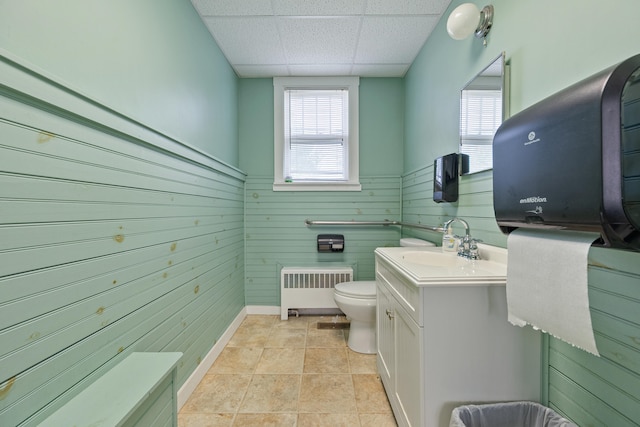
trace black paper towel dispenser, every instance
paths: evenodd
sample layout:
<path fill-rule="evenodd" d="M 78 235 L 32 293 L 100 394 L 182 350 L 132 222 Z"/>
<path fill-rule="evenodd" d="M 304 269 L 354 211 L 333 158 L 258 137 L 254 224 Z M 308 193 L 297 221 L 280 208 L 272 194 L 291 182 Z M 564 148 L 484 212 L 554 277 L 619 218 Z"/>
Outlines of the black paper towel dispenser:
<path fill-rule="evenodd" d="M 637 55 L 573 85 L 547 98 L 506 120 L 495 134 L 493 145 L 493 176 L 494 208 L 497 222 L 503 232 L 507 233 L 518 227 L 561 228 L 599 232 L 602 237 L 601 245 L 621 248 L 640 249 L 640 124 L 640 55 Z"/>

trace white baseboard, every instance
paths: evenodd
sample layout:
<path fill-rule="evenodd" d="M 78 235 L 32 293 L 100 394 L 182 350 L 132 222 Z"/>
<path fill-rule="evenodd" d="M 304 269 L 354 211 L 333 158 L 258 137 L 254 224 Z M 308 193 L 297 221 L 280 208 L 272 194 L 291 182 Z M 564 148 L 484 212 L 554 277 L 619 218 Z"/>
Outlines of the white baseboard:
<path fill-rule="evenodd" d="M 245 308 L 248 314 L 269 315 L 280 315 L 280 306 L 246 306 Z"/>
<path fill-rule="evenodd" d="M 240 312 L 201 362 L 177 392 L 177 408 L 178 412 L 186 402 L 213 364 L 240 325 L 248 313 L 247 307 L 244 307 Z"/>

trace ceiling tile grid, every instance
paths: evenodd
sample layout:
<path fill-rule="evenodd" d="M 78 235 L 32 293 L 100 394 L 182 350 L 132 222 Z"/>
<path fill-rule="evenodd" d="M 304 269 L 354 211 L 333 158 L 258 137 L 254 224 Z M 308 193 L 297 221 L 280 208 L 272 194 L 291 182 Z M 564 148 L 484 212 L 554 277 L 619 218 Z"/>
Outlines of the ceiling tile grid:
<path fill-rule="evenodd" d="M 326 0 L 322 1 L 300 0 L 192 0 L 193 5 L 233 68 L 240 77 L 315 76 L 357 75 L 364 77 L 402 77 L 406 72 L 452 0 Z"/>

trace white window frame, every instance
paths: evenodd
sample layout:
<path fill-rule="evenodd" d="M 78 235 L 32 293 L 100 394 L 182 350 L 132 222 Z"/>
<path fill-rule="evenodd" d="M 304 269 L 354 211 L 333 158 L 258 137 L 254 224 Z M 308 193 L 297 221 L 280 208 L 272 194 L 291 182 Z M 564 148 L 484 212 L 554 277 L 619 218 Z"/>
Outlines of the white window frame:
<path fill-rule="evenodd" d="M 361 186 L 359 180 L 359 96 L 359 77 L 275 77 L 273 81 L 274 89 L 274 176 L 273 191 L 361 191 Z M 349 112 L 348 161 L 348 180 L 342 181 L 310 182 L 285 182 L 284 169 L 285 138 L 284 133 L 284 92 L 288 89 L 348 89 Z"/>

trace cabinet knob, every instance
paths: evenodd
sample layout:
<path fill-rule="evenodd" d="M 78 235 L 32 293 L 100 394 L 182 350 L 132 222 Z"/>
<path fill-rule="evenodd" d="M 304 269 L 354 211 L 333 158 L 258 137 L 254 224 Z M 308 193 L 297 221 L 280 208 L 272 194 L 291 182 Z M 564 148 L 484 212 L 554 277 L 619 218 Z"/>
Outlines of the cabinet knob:
<path fill-rule="evenodd" d="M 389 319 L 393 319 L 394 318 L 394 314 L 392 310 L 386 309 L 386 315 L 387 315 Z"/>

